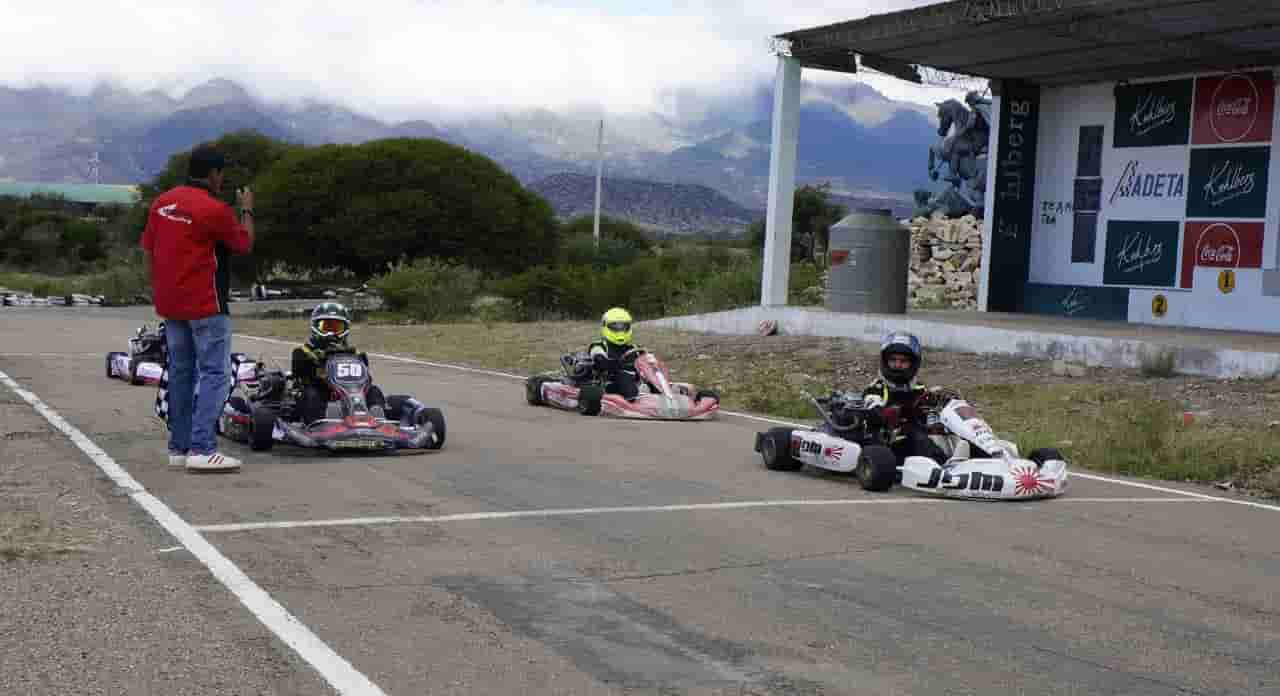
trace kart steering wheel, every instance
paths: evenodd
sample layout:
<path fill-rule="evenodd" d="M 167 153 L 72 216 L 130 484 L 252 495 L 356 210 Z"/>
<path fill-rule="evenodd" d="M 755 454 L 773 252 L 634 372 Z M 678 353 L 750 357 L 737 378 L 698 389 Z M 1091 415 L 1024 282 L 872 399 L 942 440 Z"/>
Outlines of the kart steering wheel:
<path fill-rule="evenodd" d="M 619 360 L 624 363 L 633 362 L 641 355 L 645 353 L 643 349 L 636 347 L 634 347 L 627 351 L 621 356 Z"/>

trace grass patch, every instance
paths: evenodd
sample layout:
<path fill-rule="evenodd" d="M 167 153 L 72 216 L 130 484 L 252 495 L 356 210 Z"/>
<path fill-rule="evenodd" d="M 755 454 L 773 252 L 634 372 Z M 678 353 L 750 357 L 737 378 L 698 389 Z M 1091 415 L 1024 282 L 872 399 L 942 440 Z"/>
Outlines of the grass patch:
<path fill-rule="evenodd" d="M 85 539 L 71 531 L 53 524 L 46 518 L 33 512 L 2 512 L 0 516 L 0 559 L 10 561 L 21 559 L 36 560 L 79 552 L 85 550 L 84 543 Z"/>
<path fill-rule="evenodd" d="M 1189 406 L 1181 400 L 1179 388 L 1200 398 L 1209 390 L 1237 388 L 1245 391 L 1227 396 L 1230 403 L 1267 400 L 1272 389 L 1262 384 L 1225 387 L 1210 381 L 1202 386 L 1173 379 L 1145 380 L 1134 371 L 1099 371 L 1099 381 L 1053 377 L 1047 362 L 1029 365 L 1022 359 L 1005 361 L 953 353 L 931 352 L 923 377 L 927 383 L 954 387 L 975 404 L 999 435 L 1013 439 L 1025 453 L 1040 446 L 1061 449 L 1074 466 L 1107 473 L 1180 481 L 1215 482 L 1232 479 L 1237 486 L 1280 498 L 1280 429 L 1229 416 L 1203 418 L 1184 426 L 1179 416 Z M 666 359 L 677 379 L 720 391 L 723 407 L 810 423 L 818 418 L 800 390 L 820 394 L 834 387 L 858 390 L 874 378 L 876 347 L 844 340 L 788 336 L 718 336 L 637 328 L 637 341 Z M 557 370 L 562 352 L 584 349 L 599 331 L 594 320 L 520 323 L 481 321 L 455 324 L 393 325 L 372 317 L 353 331 L 352 341 L 362 349 L 523 374 Z M 237 320 L 237 331 L 301 342 L 306 336 L 306 320 Z"/>

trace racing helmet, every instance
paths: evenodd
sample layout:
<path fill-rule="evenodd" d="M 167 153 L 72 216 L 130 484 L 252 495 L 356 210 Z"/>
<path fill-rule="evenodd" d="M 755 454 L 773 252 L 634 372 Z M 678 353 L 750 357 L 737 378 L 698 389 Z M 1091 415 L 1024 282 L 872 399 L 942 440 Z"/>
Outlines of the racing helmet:
<path fill-rule="evenodd" d="M 346 307 L 336 302 L 323 302 L 314 308 L 310 316 L 310 322 L 311 342 L 316 345 L 322 345 L 345 342 L 350 328 L 350 314 Z"/>
<path fill-rule="evenodd" d="M 901 389 L 910 388 L 912 382 L 915 378 L 922 364 L 922 350 L 920 341 L 914 334 L 903 332 L 894 332 L 885 337 L 881 345 L 880 358 L 880 374 L 893 387 Z M 910 360 L 910 365 L 905 369 L 894 369 L 889 366 L 888 359 L 890 355 L 904 355 Z"/>
<path fill-rule="evenodd" d="M 602 317 L 601 336 L 608 343 L 619 346 L 630 344 L 632 337 L 632 317 L 629 312 L 624 309 L 616 307 L 605 312 Z"/>

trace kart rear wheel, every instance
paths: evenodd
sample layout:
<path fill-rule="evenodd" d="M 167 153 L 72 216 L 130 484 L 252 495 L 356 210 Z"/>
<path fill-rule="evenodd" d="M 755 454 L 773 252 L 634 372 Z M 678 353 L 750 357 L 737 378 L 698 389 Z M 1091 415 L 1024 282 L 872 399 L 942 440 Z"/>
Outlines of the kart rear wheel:
<path fill-rule="evenodd" d="M 778 471 L 795 471 L 803 468 L 803 462 L 791 457 L 790 448 L 792 429 L 786 428 L 774 428 L 759 435 L 758 449 L 761 454 L 767 469 Z"/>
<path fill-rule="evenodd" d="M 856 470 L 856 475 L 863 489 L 870 491 L 881 492 L 889 490 L 897 480 L 897 458 L 890 448 L 880 445 L 870 445 L 862 449 Z"/>
<path fill-rule="evenodd" d="M 581 415 L 596 416 L 601 412 L 603 389 L 597 385 L 591 384 L 582 386 L 579 391 L 577 409 Z"/>
<path fill-rule="evenodd" d="M 1061 460 L 1065 461 L 1065 458 L 1060 451 L 1054 448 L 1038 448 L 1030 453 L 1028 458 L 1039 466 L 1043 466 L 1047 461 L 1054 460 Z"/>
<path fill-rule="evenodd" d="M 715 390 L 707 389 L 697 391 L 694 401 L 696 402 L 700 401 L 704 398 L 713 398 L 718 404 L 720 401 L 720 395 Z"/>
<path fill-rule="evenodd" d="M 542 405 L 544 401 L 541 394 L 542 387 L 549 379 L 544 376 L 531 376 L 526 381 L 526 399 L 528 404 L 532 406 Z"/>
<path fill-rule="evenodd" d="M 426 449 L 435 450 L 442 448 L 446 438 L 446 424 L 442 411 L 437 408 L 422 408 L 416 413 L 417 426 L 424 427 L 430 423 L 433 434 L 432 438 L 426 445 Z"/>
<path fill-rule="evenodd" d="M 274 443 L 273 434 L 277 418 L 276 413 L 270 408 L 260 406 L 252 410 L 249 437 L 250 448 L 255 451 L 267 451 L 271 449 Z"/>

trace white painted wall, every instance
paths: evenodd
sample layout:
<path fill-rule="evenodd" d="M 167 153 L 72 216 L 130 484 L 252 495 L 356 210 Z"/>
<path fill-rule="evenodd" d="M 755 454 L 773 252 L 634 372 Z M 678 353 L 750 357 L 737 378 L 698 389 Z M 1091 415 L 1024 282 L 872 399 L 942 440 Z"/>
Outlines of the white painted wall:
<path fill-rule="evenodd" d="M 1036 218 L 1033 224 L 1029 278 L 1032 283 L 1102 286 L 1108 220 L 1184 220 L 1186 198 L 1138 201 L 1119 198 L 1113 206 L 1109 201 L 1120 176 L 1133 156 L 1134 148 L 1112 149 L 1116 82 L 1043 90 L 1037 155 Z M 1178 326 L 1280 332 L 1280 298 L 1261 295 L 1261 269 L 1238 268 L 1236 288 L 1228 295 L 1218 291 L 1218 268 L 1196 268 L 1192 290 L 1131 288 L 1129 319 L 1134 322 Z M 1099 125 L 1103 127 L 1102 171 L 1102 202 L 1095 244 L 1094 263 L 1071 263 L 1073 216 L 1069 211 L 1057 215 L 1056 224 L 1041 219 L 1043 202 L 1073 202 L 1080 126 Z M 1273 121 L 1262 268 L 1280 268 L 1280 98 L 1278 94 Z M 1193 145 L 1142 149 L 1143 167 L 1185 172 Z M 1168 301 L 1168 313 L 1161 319 L 1151 315 L 1151 298 L 1162 293 Z M 1201 75 L 1167 75 L 1152 82 L 1200 76 Z M 1178 259 L 1181 263 L 1183 235 L 1179 235 Z M 1190 189 L 1190 176 L 1183 184 Z"/>

